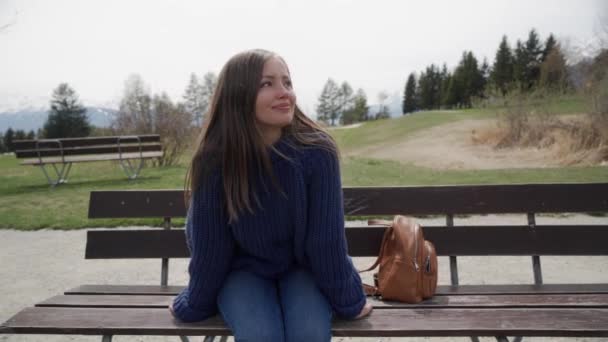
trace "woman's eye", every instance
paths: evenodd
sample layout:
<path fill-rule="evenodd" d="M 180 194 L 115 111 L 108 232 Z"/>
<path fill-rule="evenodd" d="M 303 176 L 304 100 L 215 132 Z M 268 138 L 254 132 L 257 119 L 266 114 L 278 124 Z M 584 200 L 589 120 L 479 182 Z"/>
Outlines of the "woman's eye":
<path fill-rule="evenodd" d="M 284 83 L 287 88 L 292 88 L 292 84 L 291 80 L 286 80 Z"/>
<path fill-rule="evenodd" d="M 272 86 L 272 83 L 270 81 L 266 81 L 262 83 L 260 87 L 263 88 L 263 87 Z"/>

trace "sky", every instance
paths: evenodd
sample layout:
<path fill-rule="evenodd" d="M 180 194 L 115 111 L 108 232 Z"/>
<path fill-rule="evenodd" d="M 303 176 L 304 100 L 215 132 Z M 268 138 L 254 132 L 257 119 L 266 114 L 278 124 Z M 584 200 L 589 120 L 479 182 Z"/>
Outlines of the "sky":
<path fill-rule="evenodd" d="M 209 71 L 219 73 L 224 63 L 237 52 L 253 48 L 262 48 L 276 52 L 285 59 L 290 69 L 299 104 L 305 112 L 312 113 L 323 86 L 329 77 L 338 82 L 347 81 L 355 90 L 361 88 L 366 92 L 369 103 L 376 103 L 380 91 L 400 97 L 409 72 L 419 72 L 431 63 L 446 64 L 451 70 L 457 64 L 464 50 L 471 50 L 481 61 L 485 56 L 491 64 L 502 36 L 506 34 L 512 47 L 517 39 L 526 40 L 529 30 L 535 27 L 543 41 L 550 33 L 572 45 L 583 46 L 594 38 L 600 17 L 608 15 L 608 0 L 429 0 L 425 1 L 387 0 L 362 1 L 350 0 L 217 0 L 145 1 L 109 0 L 0 0 L 0 105 L 29 102 L 33 105 L 48 103 L 52 91 L 60 82 L 67 82 L 76 90 L 84 104 L 117 107 L 123 92 L 125 81 L 131 73 L 140 74 L 152 93 L 166 92 L 175 102 L 181 99 L 192 72 L 200 76 Z"/>

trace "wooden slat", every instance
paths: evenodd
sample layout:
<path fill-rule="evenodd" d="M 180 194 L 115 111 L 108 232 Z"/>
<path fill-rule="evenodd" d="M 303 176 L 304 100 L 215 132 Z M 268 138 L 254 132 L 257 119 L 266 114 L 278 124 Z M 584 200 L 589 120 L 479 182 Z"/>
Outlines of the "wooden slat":
<path fill-rule="evenodd" d="M 57 163 L 68 162 L 78 163 L 83 162 L 91 162 L 127 159 L 138 159 L 142 158 L 145 159 L 163 157 L 163 151 L 152 151 L 154 152 L 132 153 L 124 153 L 121 155 L 116 154 L 94 155 L 72 156 L 68 156 L 62 159 L 61 157 L 47 157 L 42 159 L 42 164 L 38 158 L 24 160 L 19 164 L 24 165 L 36 165 Z"/>
<path fill-rule="evenodd" d="M 175 296 L 184 289 L 184 286 L 169 286 L 147 285 L 94 285 L 88 284 L 86 285 L 81 285 L 63 292 L 67 295 L 156 295 Z M 608 293 L 608 285 L 606 291 Z"/>
<path fill-rule="evenodd" d="M 566 336 L 603 337 L 608 336 L 608 309 L 583 309 L 392 309 L 376 310 L 367 318 L 360 320 L 336 320 L 331 327 L 333 336 L 374 337 L 409 336 L 495 336 L 499 335 L 516 336 Z M 7 321 L 1 328 L 3 333 L 109 335 L 227 335 L 231 333 L 219 317 L 196 323 L 183 323 L 176 321 L 166 309 L 66 308 L 34 307 L 25 309 Z"/>
<path fill-rule="evenodd" d="M 450 295 L 437 296 L 416 304 L 383 301 L 375 299 L 369 299 L 374 307 L 379 309 L 390 308 L 523 308 L 527 307 L 532 308 L 601 308 L 608 309 L 608 294 L 536 294 L 532 295 Z M 81 307 L 104 308 L 167 308 L 173 300 L 174 296 L 136 295 L 60 295 L 48 299 L 35 305 L 42 307 Z"/>
<path fill-rule="evenodd" d="M 157 217 L 184 217 L 186 214 L 184 199 L 184 194 L 182 190 L 161 190 L 153 191 L 126 190 L 122 191 L 91 191 L 89 203 L 88 218 L 134 218 Z"/>
<path fill-rule="evenodd" d="M 102 154 L 118 154 L 122 151 L 123 154 L 130 153 L 161 151 L 162 149 L 161 145 L 157 143 L 153 144 L 142 144 L 141 146 L 137 144 L 132 144 L 121 146 L 119 149 L 118 145 L 93 146 L 87 147 L 82 147 L 66 148 L 62 149 L 54 148 L 35 150 L 26 150 L 16 151 L 15 155 L 18 158 L 38 158 L 38 156 L 45 158 L 51 157 L 70 156 L 95 155 Z"/>
<path fill-rule="evenodd" d="M 101 145 L 117 144 L 120 138 L 121 144 L 126 143 L 136 143 L 139 141 L 142 143 L 160 142 L 160 135 L 156 134 L 149 135 L 125 136 L 83 137 L 85 138 L 68 138 L 58 139 L 61 143 L 63 147 L 79 147 Z M 38 146 L 42 148 L 56 148 L 58 145 L 56 139 L 41 139 L 37 140 L 18 140 L 12 141 L 16 150 L 36 149 L 36 141 L 39 141 Z"/>
<path fill-rule="evenodd" d="M 534 184 L 512 185 L 477 185 L 455 186 L 401 187 L 344 187 L 345 211 L 346 215 L 387 215 L 402 214 L 406 215 L 431 214 L 517 213 L 586 212 L 608 212 L 608 183 L 572 184 Z"/>
<path fill-rule="evenodd" d="M 581 212 L 608 212 L 608 183 L 550 184 L 503 185 L 453 186 L 408 187 L 344 187 L 344 210 L 347 215 L 389 215 L 400 214 L 409 215 L 454 214 L 522 213 Z M 182 190 L 148 190 L 144 191 L 92 191 L 90 199 L 89 218 L 158 217 L 182 217 L 186 215 Z"/>
<path fill-rule="evenodd" d="M 579 225 L 575 226 L 559 225 L 546 225 L 533 228 L 526 226 L 465 226 L 443 227 L 423 227 L 425 239 L 434 243 L 438 255 L 443 256 L 455 255 L 466 256 L 503 255 L 507 256 L 520 255 L 608 255 L 608 225 Z M 378 255 L 383 233 L 383 229 L 367 228 L 352 228 L 346 230 L 350 255 L 356 256 L 371 256 Z"/>
<path fill-rule="evenodd" d="M 424 227 L 425 238 L 435 244 L 437 254 L 441 256 L 456 255 L 466 256 L 501 255 L 509 256 L 516 255 L 608 255 L 608 226 L 537 226 L 533 229 L 526 226 L 479 226 L 457 227 Z M 113 258 L 184 258 L 189 257 L 183 228 L 171 230 L 91 230 L 87 232 L 87 242 L 85 255 L 86 259 Z M 377 256 L 384 231 L 381 227 L 346 228 L 346 234 L 350 256 Z"/>
<path fill-rule="evenodd" d="M 544 294 L 608 294 L 608 284 L 543 284 L 539 285 L 531 284 L 495 284 L 473 285 L 460 285 L 456 286 L 448 285 L 440 285 L 437 287 L 436 296 L 451 295 L 490 295 L 513 294 L 527 295 Z M 174 296 L 183 290 L 183 286 L 134 285 L 81 285 L 65 292 L 66 295 L 153 295 Z"/>

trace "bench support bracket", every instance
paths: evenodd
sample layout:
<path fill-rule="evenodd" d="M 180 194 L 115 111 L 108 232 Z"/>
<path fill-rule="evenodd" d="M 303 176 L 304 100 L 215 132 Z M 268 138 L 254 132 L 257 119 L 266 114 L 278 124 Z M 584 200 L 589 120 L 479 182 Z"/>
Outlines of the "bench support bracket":
<path fill-rule="evenodd" d="M 50 176 L 46 169 L 46 164 L 41 164 L 39 165 L 41 169 L 46 177 L 49 184 L 53 187 L 63 183 L 67 183 L 67 179 L 72 166 L 72 162 L 68 162 L 66 163 L 62 163 L 60 170 L 57 166 L 55 162 L 50 164 L 53 168 L 57 177 L 54 179 Z"/>

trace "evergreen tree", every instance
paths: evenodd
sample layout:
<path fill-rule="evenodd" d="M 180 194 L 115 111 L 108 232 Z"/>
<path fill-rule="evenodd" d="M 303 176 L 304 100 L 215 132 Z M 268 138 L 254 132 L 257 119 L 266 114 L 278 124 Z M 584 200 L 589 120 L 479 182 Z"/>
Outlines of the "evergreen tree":
<path fill-rule="evenodd" d="M 405 86 L 403 102 L 402 107 L 403 114 L 414 112 L 417 108 L 416 103 L 416 83 L 415 74 L 411 73 L 409 76 Z"/>
<path fill-rule="evenodd" d="M 202 94 L 202 87 L 199 83 L 198 78 L 195 73 L 191 73 L 189 82 L 187 87 L 183 96 L 185 109 L 191 114 L 194 119 L 196 126 L 202 126 L 204 108 L 202 108 L 203 101 Z"/>
<path fill-rule="evenodd" d="M 455 70 L 450 80 L 450 84 L 448 88 L 448 92 L 446 104 L 450 107 L 471 107 L 472 103 L 472 97 L 476 96 L 481 97 L 483 96 L 483 89 L 484 83 L 482 71 L 478 66 L 477 60 L 472 52 L 465 51 L 462 56 L 462 58 Z"/>
<path fill-rule="evenodd" d="M 51 107 L 47 120 L 44 125 L 44 130 L 46 138 L 84 137 L 89 135 L 91 131 L 91 127 L 86 112 L 86 108 L 82 106 L 75 91 L 66 83 L 62 83 L 55 89 L 50 103 Z"/>
<path fill-rule="evenodd" d="M 452 75 L 448 70 L 446 64 L 444 63 L 442 71 L 441 82 L 441 92 L 440 107 L 448 106 L 447 105 L 448 95 L 450 83 L 452 79 Z"/>
<path fill-rule="evenodd" d="M 545 45 L 542 54 L 541 62 L 544 62 L 553 49 L 557 44 L 557 42 L 554 37 L 553 34 L 550 34 L 545 43 Z"/>
<path fill-rule="evenodd" d="M 528 89 L 532 88 L 539 80 L 540 72 L 540 64 L 542 63 L 543 47 L 542 47 L 536 30 L 532 29 L 529 34 L 528 39 L 525 45 L 527 59 L 526 70 L 526 74 L 524 86 Z"/>
<path fill-rule="evenodd" d="M 503 96 L 507 93 L 511 86 L 514 79 L 513 72 L 513 66 L 514 60 L 506 35 L 504 35 L 496 53 L 495 59 L 490 76 L 490 78 L 497 89 L 499 89 Z"/>
<path fill-rule="evenodd" d="M 24 130 L 16 130 L 14 136 L 14 140 L 26 140 L 27 138 L 27 136 Z"/>
<path fill-rule="evenodd" d="M 514 52 L 513 75 L 514 80 L 517 84 L 520 89 L 524 89 L 524 86 L 528 84 L 527 79 L 527 70 L 528 60 L 527 51 L 524 46 L 522 42 L 518 39 Z"/>
<path fill-rule="evenodd" d="M 316 107 L 317 115 L 318 120 L 330 125 L 334 126 L 336 122 L 339 118 L 340 112 L 340 90 L 338 86 L 334 80 L 330 78 L 325 84 L 321 94 L 318 99 L 318 103 Z"/>
<path fill-rule="evenodd" d="M 14 135 L 14 131 L 13 129 L 9 127 L 5 133 L 3 137 L 3 143 L 4 147 L 7 152 L 13 152 L 14 150 L 13 145 Z"/>
<path fill-rule="evenodd" d="M 431 109 L 438 108 L 440 105 L 441 94 L 440 96 L 441 82 L 441 75 L 438 67 L 433 64 L 426 68 L 426 69 L 421 75 L 418 82 L 419 88 L 418 97 L 420 109 Z"/>
<path fill-rule="evenodd" d="M 0 134 L 0 153 L 4 153 L 7 152 L 6 148 L 4 144 L 4 137 L 1 131 Z"/>
<path fill-rule="evenodd" d="M 31 140 L 35 139 L 36 136 L 33 130 L 31 130 L 27 133 L 26 138 L 26 139 Z"/>

